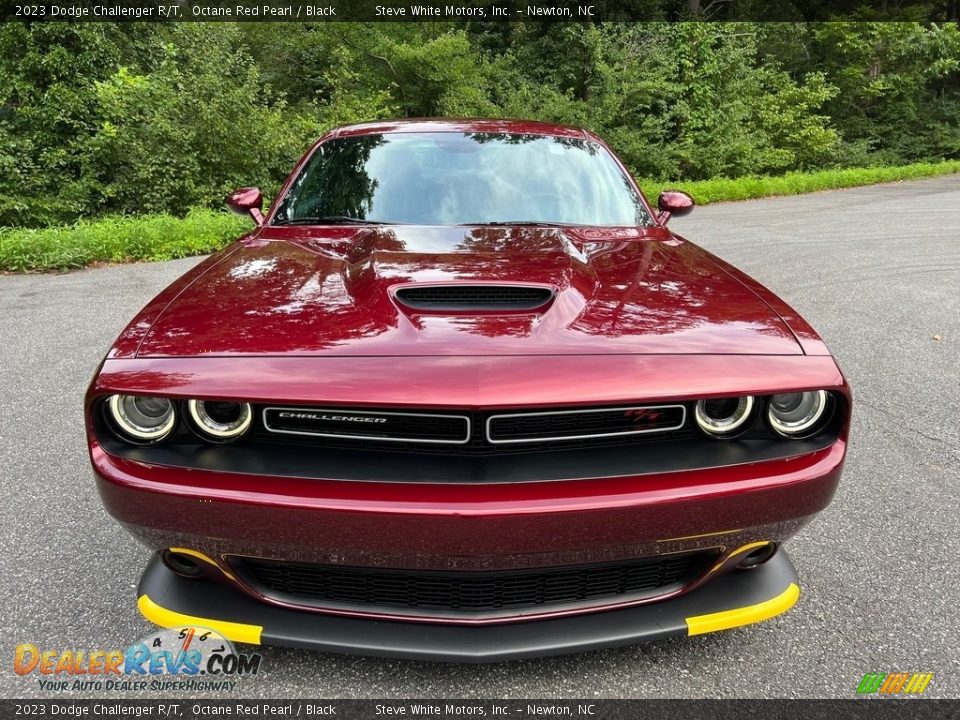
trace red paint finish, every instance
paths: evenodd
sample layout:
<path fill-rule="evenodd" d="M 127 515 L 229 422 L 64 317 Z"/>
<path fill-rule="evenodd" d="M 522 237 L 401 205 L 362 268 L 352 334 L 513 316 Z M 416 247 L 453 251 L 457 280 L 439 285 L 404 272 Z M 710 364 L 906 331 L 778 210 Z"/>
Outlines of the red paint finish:
<path fill-rule="evenodd" d="M 305 238 L 298 228 L 264 228 L 256 238 L 273 242 L 240 248 L 181 291 L 143 337 L 138 357 L 232 355 L 415 356 L 459 355 L 463 356 L 569 354 L 714 354 L 799 355 L 803 352 L 787 324 L 757 295 L 719 267 L 700 249 L 651 227 L 638 238 L 620 241 L 588 240 L 558 229 L 394 226 L 359 230 L 348 240 L 322 237 L 317 230 Z M 548 284 L 556 289 L 556 300 L 544 312 L 486 317 L 417 315 L 401 311 L 389 291 L 398 284 L 491 282 Z"/>
<path fill-rule="evenodd" d="M 669 214 L 689 212 L 693 200 L 677 190 L 661 194 L 659 224 L 649 227 L 272 226 L 267 222 L 190 271 L 149 303 L 120 335 L 92 382 L 87 397 L 87 428 L 94 475 L 106 508 L 151 548 L 186 547 L 207 553 L 226 571 L 226 557 L 240 555 L 371 567 L 480 570 L 578 564 L 710 548 L 727 558 L 737 546 L 758 540 L 785 541 L 829 503 L 839 482 L 847 446 L 851 391 L 820 337 L 789 305 L 751 278 L 664 227 Z M 821 450 L 775 460 L 679 472 L 497 484 L 395 483 L 385 467 L 383 481 L 355 482 L 325 476 L 320 462 L 314 478 L 275 477 L 151 465 L 110 455 L 95 435 L 91 408 L 97 399 L 114 393 L 323 406 L 475 410 L 619 405 L 822 389 L 845 397 L 839 439 Z M 397 286 L 434 283 L 531 284 L 553 289 L 553 299 L 535 311 L 421 312 L 398 304 Z M 331 131 L 303 156 L 297 170 L 324 141 L 337 136 L 406 132 L 511 132 L 599 140 L 579 129 L 523 121 L 430 121 L 376 122 Z M 227 199 L 236 210 L 260 209 L 259 191 L 247 187 Z M 679 592 L 710 581 L 710 572 Z"/>
<path fill-rule="evenodd" d="M 259 188 L 253 187 L 245 187 L 234 191 L 227 195 L 224 202 L 235 212 L 242 215 L 250 215 L 258 226 L 263 224 L 264 220 L 264 216 L 262 210 L 263 201 L 262 194 Z"/>
<path fill-rule="evenodd" d="M 673 190 L 667 190 L 660 193 L 657 204 L 660 212 L 658 219 L 661 225 L 665 225 L 670 218 L 674 216 L 680 217 L 689 214 L 692 210 L 694 206 L 694 199 L 689 195 L 681 191 Z"/>
<path fill-rule="evenodd" d="M 468 409 L 581 405 L 602 405 L 794 391 L 822 388 L 846 393 L 844 380 L 831 357 L 791 356 L 656 355 L 582 355 L 522 356 L 490 357 L 419 357 L 388 360 L 376 357 L 249 357 L 159 358 L 106 361 L 90 390 L 91 397 L 115 393 L 156 394 L 179 398 L 244 399 L 249 401 L 382 407 L 386 405 Z"/>
<path fill-rule="evenodd" d="M 831 501 L 839 479 L 846 447 L 842 440 L 822 451 L 785 460 L 704 471 L 562 482 L 453 485 L 342 482 L 260 477 L 153 467 L 108 456 L 95 442 L 91 450 L 98 487 L 107 509 L 149 547 L 187 546 L 214 556 L 237 555 L 361 566 L 430 569 L 497 569 L 607 561 L 704 548 L 720 548 L 727 554 L 746 542 L 764 540 L 784 542 Z M 163 498 L 163 512 L 158 512 L 158 498 Z"/>

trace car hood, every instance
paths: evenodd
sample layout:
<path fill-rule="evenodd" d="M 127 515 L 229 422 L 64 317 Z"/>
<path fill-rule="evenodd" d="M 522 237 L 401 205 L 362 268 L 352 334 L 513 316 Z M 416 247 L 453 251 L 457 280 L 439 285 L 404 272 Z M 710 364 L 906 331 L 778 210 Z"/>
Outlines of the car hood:
<path fill-rule="evenodd" d="M 179 292 L 156 319 L 141 341 L 137 356 L 266 355 L 406 356 L 620 354 L 803 354 L 792 332 L 772 309 L 733 275 L 720 268 L 705 251 L 661 228 L 611 229 L 375 226 L 356 228 L 267 227 L 245 239 Z M 539 309 L 518 311 L 413 310 L 395 297 L 396 286 L 432 283 L 515 283 L 550 287 L 553 299 Z"/>

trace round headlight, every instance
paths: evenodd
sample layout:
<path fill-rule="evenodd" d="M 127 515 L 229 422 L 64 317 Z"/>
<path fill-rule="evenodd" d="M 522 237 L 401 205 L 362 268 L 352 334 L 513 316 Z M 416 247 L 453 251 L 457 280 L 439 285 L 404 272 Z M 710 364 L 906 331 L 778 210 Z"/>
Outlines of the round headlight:
<path fill-rule="evenodd" d="M 809 392 L 777 394 L 770 398 L 768 409 L 768 418 L 771 428 L 779 435 L 790 438 L 800 438 L 808 436 L 817 429 L 818 424 L 824 416 L 827 408 L 829 399 L 826 391 L 820 390 Z"/>
<path fill-rule="evenodd" d="M 252 423 L 252 411 L 249 403 L 214 401 L 204 401 L 190 399 L 187 404 L 191 419 L 199 430 L 213 440 L 226 441 L 236 439 L 245 433 Z"/>
<path fill-rule="evenodd" d="M 730 398 L 722 398 L 697 401 L 695 409 L 695 418 L 698 425 L 703 432 L 714 437 L 728 437 L 742 429 L 747 421 L 751 416 L 754 406 L 754 398 L 749 396 Z"/>
<path fill-rule="evenodd" d="M 174 407 L 168 398 L 127 395 L 112 395 L 108 401 L 109 412 L 118 430 L 129 439 L 138 442 L 157 442 L 168 436 L 175 426 L 176 419 Z"/>

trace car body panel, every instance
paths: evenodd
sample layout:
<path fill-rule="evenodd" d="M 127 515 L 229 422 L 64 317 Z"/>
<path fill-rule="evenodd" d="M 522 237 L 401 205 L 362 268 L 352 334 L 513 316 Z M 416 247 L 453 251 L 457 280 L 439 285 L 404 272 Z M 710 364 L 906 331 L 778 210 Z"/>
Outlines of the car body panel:
<path fill-rule="evenodd" d="M 382 358 L 259 357 L 151 358 L 106 361 L 91 390 L 92 394 L 161 394 L 171 397 L 193 397 L 356 407 L 419 406 L 426 408 L 513 408 L 624 404 L 661 401 L 822 388 L 844 391 L 844 380 L 831 357 L 769 356 L 668 355 L 651 356 L 607 355 L 596 356 L 556 355 L 549 356 L 433 357 L 408 358 L 385 367 Z M 571 379 L 561 384 L 557 378 Z"/>
<path fill-rule="evenodd" d="M 827 449 L 785 460 L 679 473 L 544 483 L 469 485 L 325 482 L 313 479 L 273 478 L 268 489 L 260 476 L 154 467 L 112 457 L 95 445 L 91 452 L 99 491 L 106 508 L 144 544 L 152 548 L 187 547 L 212 557 L 223 572 L 232 575 L 229 559 L 238 556 L 363 567 L 476 570 L 517 569 L 616 561 L 667 553 L 712 550 L 721 553 L 714 568 L 671 596 L 695 588 L 717 573 L 731 571 L 730 562 L 741 545 L 758 541 L 781 543 L 791 537 L 832 500 L 844 463 L 845 443 L 841 441 Z M 322 611 L 351 616 L 391 617 L 390 613 L 375 609 L 347 611 L 326 607 Z M 571 611 L 562 608 L 517 614 L 513 619 L 565 615 Z M 261 594 L 235 577 L 228 578 L 264 601 L 289 605 Z M 603 601 L 591 609 L 607 609 L 653 601 L 628 602 Z M 510 614 L 487 620 L 459 618 L 461 624 L 510 621 Z M 444 621 L 424 612 L 409 619 L 424 622 Z M 157 497 L 163 497 L 163 512 L 157 512 Z"/>
<path fill-rule="evenodd" d="M 721 354 L 800 355 L 803 351 L 789 327 L 758 295 L 716 264 L 696 246 L 653 230 L 628 238 L 582 238 L 574 231 L 545 228 L 487 228 L 397 226 L 359 229 L 348 239 L 298 232 L 299 228 L 269 228 L 208 270 L 169 303 L 146 334 L 138 349 L 138 357 L 227 355 L 462 356 L 564 354 Z M 555 288 L 555 300 L 541 311 L 424 313 L 403 308 L 391 294 L 391 288 L 407 283 L 469 284 L 473 283 L 536 284 Z"/>

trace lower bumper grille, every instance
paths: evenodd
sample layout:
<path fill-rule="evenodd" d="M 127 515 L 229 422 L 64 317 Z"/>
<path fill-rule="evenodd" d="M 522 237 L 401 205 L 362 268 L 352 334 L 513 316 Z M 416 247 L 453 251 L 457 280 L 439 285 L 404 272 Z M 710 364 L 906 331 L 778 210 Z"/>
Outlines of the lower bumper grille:
<path fill-rule="evenodd" d="M 714 558 L 713 552 L 666 555 L 615 563 L 503 571 L 406 571 L 281 562 L 244 558 L 236 564 L 242 575 L 268 597 L 295 603 L 335 608 L 374 611 L 379 608 L 386 610 L 405 610 L 410 614 L 457 616 L 508 615 L 521 611 L 593 604 L 604 599 L 617 602 L 656 596 L 678 589 L 699 575 Z"/>

